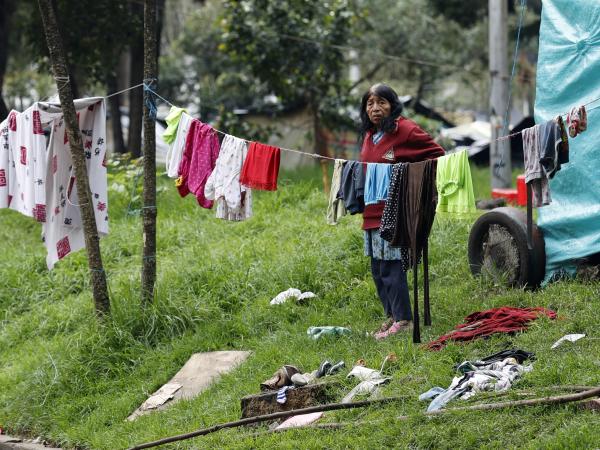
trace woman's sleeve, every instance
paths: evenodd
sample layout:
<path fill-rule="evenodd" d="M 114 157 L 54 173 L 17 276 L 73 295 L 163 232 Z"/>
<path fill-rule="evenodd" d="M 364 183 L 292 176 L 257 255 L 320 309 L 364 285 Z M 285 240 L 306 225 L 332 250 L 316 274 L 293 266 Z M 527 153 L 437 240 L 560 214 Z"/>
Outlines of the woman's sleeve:
<path fill-rule="evenodd" d="M 433 159 L 444 155 L 444 149 L 437 143 L 433 139 L 429 134 L 417 126 L 415 126 L 408 136 L 407 143 L 407 147 L 409 147 L 409 154 L 405 155 L 413 162 L 429 159 Z"/>

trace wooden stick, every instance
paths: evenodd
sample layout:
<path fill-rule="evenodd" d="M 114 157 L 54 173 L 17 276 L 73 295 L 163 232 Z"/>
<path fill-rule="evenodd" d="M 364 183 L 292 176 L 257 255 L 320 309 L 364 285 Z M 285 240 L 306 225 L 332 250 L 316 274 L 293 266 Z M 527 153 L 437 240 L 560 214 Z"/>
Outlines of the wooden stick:
<path fill-rule="evenodd" d="M 207 428 L 146 443 L 132 447 L 128 450 L 138 450 L 152 447 L 208 434 L 227 428 L 237 427 L 254 423 L 285 418 L 297 415 L 317 412 L 346 409 L 351 409 L 364 407 L 372 405 L 402 401 L 405 401 L 414 398 L 411 396 L 402 396 L 398 397 L 392 397 L 360 401 L 351 403 L 338 403 L 322 405 L 311 407 L 262 415 L 243 419 L 236 421 L 220 424 Z"/>
<path fill-rule="evenodd" d="M 170 437 L 132 447 L 128 450 L 135 450 L 148 448 L 212 433 L 227 428 L 231 428 L 249 424 L 309 413 L 333 410 L 358 408 L 377 404 L 404 401 L 408 397 L 404 396 L 361 401 L 353 403 L 337 403 L 263 415 L 226 423 L 188 433 Z M 582 400 L 593 397 L 600 396 L 600 386 L 578 393 L 559 396 L 545 397 L 533 399 L 484 404 L 456 408 L 446 409 L 424 413 L 424 415 L 431 416 L 444 414 L 459 411 L 492 410 L 516 407 L 560 404 Z M 340 423 L 335 425 L 329 425 L 330 428 L 341 428 L 347 424 Z M 406 420 L 411 416 L 398 416 L 396 420 Z"/>

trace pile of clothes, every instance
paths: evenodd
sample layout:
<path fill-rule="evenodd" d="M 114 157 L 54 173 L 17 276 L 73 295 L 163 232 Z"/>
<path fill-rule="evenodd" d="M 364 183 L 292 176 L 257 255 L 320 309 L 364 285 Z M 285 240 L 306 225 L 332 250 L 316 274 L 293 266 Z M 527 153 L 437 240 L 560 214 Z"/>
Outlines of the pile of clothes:
<path fill-rule="evenodd" d="M 448 341 L 470 341 L 477 338 L 489 336 L 496 333 L 514 333 L 520 331 L 526 330 L 530 322 L 544 315 L 551 319 L 555 319 L 557 314 L 553 311 L 542 307 L 526 308 L 504 307 L 500 307 L 470 314 L 465 319 L 465 323 L 458 325 L 455 329 L 433 341 L 428 344 L 428 348 L 432 350 L 439 350 L 443 348 Z"/>
<path fill-rule="evenodd" d="M 448 388 L 434 387 L 419 396 L 419 400 L 432 400 L 427 409 L 428 412 L 440 410 L 445 407 L 448 402 L 455 398 L 467 399 L 480 392 L 489 391 L 503 392 L 509 389 L 515 381 L 519 379 L 523 374 L 532 371 L 532 365 L 522 365 L 525 360 L 535 360 L 535 354 L 525 351 L 516 349 L 514 350 L 505 350 L 482 359 L 473 361 L 466 361 L 460 364 L 455 368 L 459 375 L 454 377 Z"/>

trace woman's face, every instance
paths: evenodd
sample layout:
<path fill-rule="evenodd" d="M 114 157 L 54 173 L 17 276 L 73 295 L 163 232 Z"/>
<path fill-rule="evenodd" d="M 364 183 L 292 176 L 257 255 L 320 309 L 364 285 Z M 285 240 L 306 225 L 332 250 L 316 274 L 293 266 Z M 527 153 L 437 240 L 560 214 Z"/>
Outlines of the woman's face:
<path fill-rule="evenodd" d="M 374 125 L 378 126 L 382 120 L 390 115 L 391 111 L 391 105 L 389 101 L 382 97 L 372 94 L 368 99 L 366 105 L 366 112 L 369 119 Z"/>

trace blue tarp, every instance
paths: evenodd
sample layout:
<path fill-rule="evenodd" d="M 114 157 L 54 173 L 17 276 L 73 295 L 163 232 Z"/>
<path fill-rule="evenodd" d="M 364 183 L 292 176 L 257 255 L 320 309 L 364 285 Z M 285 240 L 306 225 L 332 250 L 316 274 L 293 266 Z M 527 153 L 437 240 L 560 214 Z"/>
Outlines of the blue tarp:
<path fill-rule="evenodd" d="M 584 104 L 600 97 L 600 0 L 544 0 L 540 32 L 535 111 L 535 123 L 544 122 L 569 111 L 572 107 Z M 600 252 L 600 100 L 588 106 L 588 130 L 569 141 L 570 151 L 570 162 L 563 167 L 550 182 L 552 201 L 550 205 L 538 209 L 538 225 L 542 228 L 546 249 L 546 282 L 559 269 L 572 270 L 578 259 Z"/>

